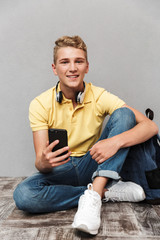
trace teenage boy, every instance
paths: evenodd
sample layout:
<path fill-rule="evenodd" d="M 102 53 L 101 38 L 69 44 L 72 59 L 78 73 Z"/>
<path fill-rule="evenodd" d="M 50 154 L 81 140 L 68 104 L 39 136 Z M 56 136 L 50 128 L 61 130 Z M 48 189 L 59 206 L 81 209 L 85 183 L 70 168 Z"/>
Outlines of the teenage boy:
<path fill-rule="evenodd" d="M 78 206 L 78 210 L 75 216 L 72 227 L 92 234 L 97 234 L 100 226 L 100 215 L 102 200 L 107 201 L 126 201 L 137 202 L 145 199 L 145 194 L 142 187 L 132 182 L 124 182 L 120 180 L 120 172 L 125 161 L 130 147 L 134 145 L 142 143 L 158 133 L 158 129 L 155 123 L 151 121 L 138 111 L 127 105 L 123 100 L 101 88 L 94 86 L 90 83 L 84 82 L 84 78 L 89 69 L 89 65 L 87 55 L 87 48 L 82 39 L 78 36 L 65 36 L 55 41 L 54 56 L 54 62 L 52 66 L 54 74 L 58 77 L 58 82 L 56 86 L 43 93 L 31 102 L 29 112 L 30 122 L 33 133 L 33 137 L 36 156 L 35 165 L 39 172 L 28 178 L 18 185 L 14 193 L 14 199 L 18 208 L 22 210 L 34 213 L 50 212 L 68 209 Z M 58 143 L 58 139 L 49 145 L 48 138 L 48 128 L 53 128 L 66 129 L 68 133 L 68 146 L 56 151 L 51 152 Z M 110 118 L 101 134 L 103 121 L 108 113 Z M 59 154 L 69 151 L 65 155 L 59 156 Z"/>

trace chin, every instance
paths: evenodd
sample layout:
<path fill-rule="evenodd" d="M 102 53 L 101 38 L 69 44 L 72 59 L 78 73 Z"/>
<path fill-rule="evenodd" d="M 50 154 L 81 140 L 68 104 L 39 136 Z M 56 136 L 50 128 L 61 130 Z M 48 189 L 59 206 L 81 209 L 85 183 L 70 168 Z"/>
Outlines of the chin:
<path fill-rule="evenodd" d="M 69 82 L 69 86 L 72 87 L 81 87 L 82 83 L 83 85 L 83 80 L 79 81 L 78 79 L 71 79 Z"/>

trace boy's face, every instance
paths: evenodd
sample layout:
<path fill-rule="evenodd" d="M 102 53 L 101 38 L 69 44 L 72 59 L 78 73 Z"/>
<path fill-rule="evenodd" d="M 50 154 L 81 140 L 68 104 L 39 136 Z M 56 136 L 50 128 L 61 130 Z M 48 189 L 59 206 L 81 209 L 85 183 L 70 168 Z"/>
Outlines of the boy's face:
<path fill-rule="evenodd" d="M 89 68 L 89 64 L 86 59 L 85 54 L 83 50 L 71 47 L 61 47 L 57 52 L 57 59 L 56 64 L 53 64 L 52 67 L 55 74 L 59 77 L 61 88 L 61 90 L 65 88 L 70 88 L 74 89 L 78 91 L 83 89 L 83 80 L 86 73 L 88 73 Z"/>

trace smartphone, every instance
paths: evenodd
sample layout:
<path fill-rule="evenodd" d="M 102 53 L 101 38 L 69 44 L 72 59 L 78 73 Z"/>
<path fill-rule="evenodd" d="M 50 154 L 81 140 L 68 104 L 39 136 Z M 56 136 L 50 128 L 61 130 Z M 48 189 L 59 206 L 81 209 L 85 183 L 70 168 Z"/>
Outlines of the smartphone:
<path fill-rule="evenodd" d="M 53 152 L 61 148 L 68 146 L 68 141 L 67 130 L 63 129 L 59 129 L 51 128 L 53 129 L 49 129 L 48 132 L 49 139 L 49 143 L 50 145 L 53 141 L 58 140 L 59 140 L 59 143 L 52 149 L 52 153 Z M 61 156 L 69 152 L 67 151 L 65 151 L 65 152 L 57 156 Z"/>

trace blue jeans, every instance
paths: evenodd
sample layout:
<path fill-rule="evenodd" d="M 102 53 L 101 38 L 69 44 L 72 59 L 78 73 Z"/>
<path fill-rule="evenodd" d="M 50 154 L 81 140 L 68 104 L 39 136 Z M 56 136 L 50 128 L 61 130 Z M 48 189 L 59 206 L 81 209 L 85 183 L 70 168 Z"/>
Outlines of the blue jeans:
<path fill-rule="evenodd" d="M 84 156 L 80 157 L 71 157 L 71 160 L 67 163 L 63 165 L 53 168 L 51 172 L 46 174 L 38 173 L 26 179 L 21 183 L 17 187 L 14 192 L 14 199 L 16 204 L 19 209 L 33 213 L 52 212 L 60 210 L 64 210 L 72 208 L 77 206 L 78 204 L 79 197 L 83 194 L 87 187 L 87 184 L 93 181 L 97 176 L 101 176 L 106 177 L 113 180 L 119 180 L 120 176 L 119 174 L 121 170 L 128 153 L 129 148 L 124 148 L 119 150 L 116 154 L 101 164 L 98 165 L 96 161 L 92 157 L 88 151 Z M 134 127 L 136 123 L 134 114 L 130 109 L 126 108 L 121 108 L 114 111 L 105 127 L 99 140 L 106 139 L 121 133 Z"/>
<path fill-rule="evenodd" d="M 152 172 L 159 168 L 160 170 L 160 147 L 156 141 L 159 136 L 157 135 L 145 142 L 131 147 L 126 159 L 123 165 L 122 169 L 120 173 L 121 177 L 126 181 L 131 181 L 141 185 L 145 192 L 146 196 L 146 200 L 148 203 L 155 204 L 160 204 L 160 175 L 152 176 L 152 179 L 148 179 L 147 176 L 147 171 L 152 171 Z M 158 189 L 157 187 L 150 186 L 150 181 L 153 181 L 158 187 L 159 185 Z"/>

